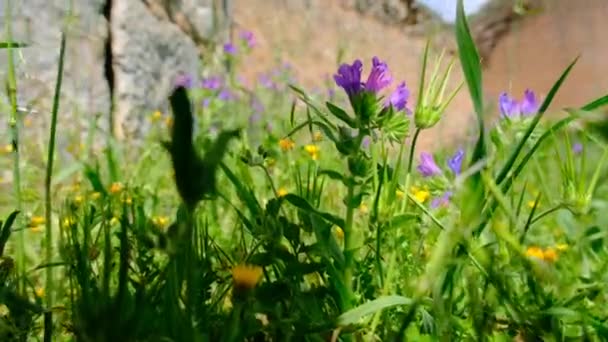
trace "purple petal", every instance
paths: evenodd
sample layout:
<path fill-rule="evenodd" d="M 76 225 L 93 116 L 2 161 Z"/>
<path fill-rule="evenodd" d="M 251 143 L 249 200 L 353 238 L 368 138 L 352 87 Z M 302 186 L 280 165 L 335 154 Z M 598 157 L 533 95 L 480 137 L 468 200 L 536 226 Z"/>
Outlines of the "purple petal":
<path fill-rule="evenodd" d="M 453 194 L 452 191 L 446 191 L 442 196 L 434 198 L 431 202 L 430 207 L 434 209 L 435 209 L 441 206 L 447 206 Z"/>
<path fill-rule="evenodd" d="M 441 173 L 441 169 L 437 165 L 434 160 L 433 156 L 429 153 L 423 151 L 420 155 L 420 160 L 419 164 L 417 168 L 420 173 L 423 177 L 430 177 Z"/>
<path fill-rule="evenodd" d="M 401 82 L 403 83 L 399 84 L 392 94 L 390 96 L 388 100 L 388 104 L 392 104 L 393 108 L 398 111 L 405 110 L 406 112 L 410 112 L 407 108 L 407 102 L 409 98 L 410 92 L 406 86 L 405 82 Z"/>
<path fill-rule="evenodd" d="M 337 74 L 334 75 L 334 79 L 337 85 L 341 87 L 345 90 L 349 97 L 354 96 L 362 90 L 361 76 L 362 70 L 362 62 L 359 60 L 355 60 L 352 65 L 342 64 L 339 68 Z"/>
<path fill-rule="evenodd" d="M 519 115 L 519 106 L 516 100 L 511 98 L 506 92 L 502 92 L 499 97 L 499 109 L 503 117 L 513 117 Z"/>
<path fill-rule="evenodd" d="M 365 84 L 365 90 L 373 93 L 377 93 L 387 86 L 392 82 L 392 78 L 389 72 L 388 65 L 384 62 L 380 61 L 378 57 L 373 57 L 372 62 L 372 70 L 371 70 L 367 81 Z"/>
<path fill-rule="evenodd" d="M 231 43 L 225 43 L 223 47 L 225 53 L 230 55 L 234 55 L 237 53 L 237 49 L 235 45 Z"/>
<path fill-rule="evenodd" d="M 519 106 L 520 106 L 520 110 L 522 115 L 533 115 L 537 113 L 540 107 L 540 106 L 533 91 L 526 89 L 524 93 L 524 97 Z"/>
<path fill-rule="evenodd" d="M 222 85 L 223 81 L 221 77 L 219 76 L 211 76 L 213 77 L 206 78 L 201 81 L 201 86 L 203 89 L 212 90 L 218 90 Z"/>
<path fill-rule="evenodd" d="M 575 143 L 574 143 L 572 147 L 572 150 L 574 154 L 578 154 L 582 153 L 583 149 L 583 145 L 579 142 Z"/>
<path fill-rule="evenodd" d="M 464 151 L 463 149 L 459 149 L 448 161 L 448 166 L 452 171 L 455 175 L 459 175 L 461 172 L 462 163 L 464 155 Z"/>
<path fill-rule="evenodd" d="M 245 30 L 240 32 L 240 38 L 246 42 L 248 47 L 251 48 L 253 48 L 257 43 L 257 42 L 253 33 L 253 32 Z"/>

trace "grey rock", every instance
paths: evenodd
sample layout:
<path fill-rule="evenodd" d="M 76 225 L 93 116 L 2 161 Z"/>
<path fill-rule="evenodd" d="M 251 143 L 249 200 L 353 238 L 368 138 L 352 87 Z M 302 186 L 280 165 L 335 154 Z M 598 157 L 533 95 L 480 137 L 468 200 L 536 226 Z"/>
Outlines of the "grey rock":
<path fill-rule="evenodd" d="M 114 131 L 119 138 L 140 137 L 145 129 L 143 116 L 163 106 L 174 86 L 174 82 L 180 74 L 196 75 L 198 67 L 198 51 L 194 41 L 184 34 L 178 26 L 169 21 L 159 19 L 142 1 L 128 0 L 115 0 L 112 9 L 112 18 L 111 22 L 113 65 L 115 76 L 115 106 Z"/>
<path fill-rule="evenodd" d="M 17 74 L 17 91 L 20 105 L 37 108 L 29 119 L 41 127 L 46 127 L 49 120 L 56 79 L 62 26 L 67 20 L 66 2 L 61 0 L 23 0 L 13 1 L 12 22 L 14 40 L 26 43 L 30 46 L 15 51 Z M 101 0 L 81 0 L 74 2 L 74 6 L 67 36 L 63 83 L 59 119 L 59 125 L 70 123 L 71 127 L 75 126 L 74 118 L 85 112 L 90 115 L 107 114 L 109 107 L 109 90 L 103 75 L 103 45 L 106 37 L 105 20 L 100 13 Z M 0 49 L 0 65 L 7 65 L 7 53 Z M 76 130 L 86 127 L 89 120 L 85 119 L 77 123 Z M 0 26 L 4 28 L 8 15 L 4 12 L 0 19 Z M 4 80 L 7 75 L 6 67 L 0 70 L 0 79 Z M 3 91 L 1 103 L 8 103 Z"/>

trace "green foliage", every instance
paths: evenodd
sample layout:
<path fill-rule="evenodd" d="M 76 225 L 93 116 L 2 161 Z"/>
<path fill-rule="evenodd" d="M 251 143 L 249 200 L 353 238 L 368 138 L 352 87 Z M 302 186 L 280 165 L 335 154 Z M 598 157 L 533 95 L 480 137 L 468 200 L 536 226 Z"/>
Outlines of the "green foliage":
<path fill-rule="evenodd" d="M 51 179 L 54 150 L 49 146 L 49 164 L 38 167 L 27 138 L 10 159 L 0 156 L 0 167 L 13 166 L 17 176 L 24 174 L 23 198 L 19 185 L 12 194 L 3 186 L 0 207 L 7 214 L 0 226 L 0 340 L 22 341 L 40 339 L 63 341 L 275 341 L 598 340 L 608 337 L 606 277 L 607 263 L 608 188 L 605 181 L 608 147 L 594 132 L 575 128 L 608 104 L 606 96 L 579 108 L 567 108 L 565 118 L 541 120 L 575 63 L 569 65 L 546 96 L 537 114 L 489 127 L 483 91 L 481 63 L 465 17 L 462 1 L 458 1 L 455 29 L 460 62 L 477 117 L 478 137 L 463 148 L 462 172 L 452 169 L 454 149 L 446 145 L 433 154 L 439 171 L 429 175 L 417 170 L 414 156 L 418 138 L 444 117 L 445 108 L 459 88 L 443 99 L 453 62 L 440 74 L 442 57 L 432 58 L 428 45 L 422 60 L 421 85 L 413 117 L 395 108 L 382 97 L 367 91 L 350 97 L 316 95 L 275 75 L 273 87 L 249 89 L 237 84 L 231 70 L 222 89 L 177 87 L 168 99 L 172 115 L 154 113 L 150 118 L 150 132 L 141 148 L 108 138 L 104 150 L 83 161 L 69 163 L 59 152 L 57 177 Z M 38 183 L 47 166 L 47 217 L 42 217 Z M 48 233 L 43 253 L 39 253 L 41 226 Z M 250 115 L 256 100 L 264 106 L 264 115 Z M 239 55 L 225 58 L 231 69 L 238 68 Z M 231 99 L 220 99 L 221 90 L 231 90 Z M 57 95 L 53 115 L 59 114 Z M 427 83 L 426 68 L 433 70 Z M 292 91 L 297 101 L 284 94 Z M 485 140 L 488 129 L 493 139 Z"/>

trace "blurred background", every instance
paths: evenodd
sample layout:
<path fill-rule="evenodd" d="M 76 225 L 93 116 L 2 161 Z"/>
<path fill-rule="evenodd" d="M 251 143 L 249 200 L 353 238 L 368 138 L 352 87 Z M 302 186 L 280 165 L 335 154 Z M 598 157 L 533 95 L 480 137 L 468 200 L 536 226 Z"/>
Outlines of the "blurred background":
<path fill-rule="evenodd" d="M 95 0 L 12 0 L 12 6 L 5 6 L 10 0 L 2 0 L 0 23 L 4 27 L 10 10 L 14 37 L 31 45 L 19 52 L 19 102 L 43 113 L 48 111 L 55 78 L 61 27 L 68 26 L 68 46 L 62 107 L 70 121 L 86 113 L 95 113 L 102 128 L 115 131 L 118 136 L 125 136 L 142 127 L 140 118 L 162 107 L 176 77 L 184 73 L 198 75 L 221 60 L 223 44 L 236 39 L 242 30 L 251 30 L 257 43 L 248 55 L 241 55 L 237 69 L 238 79 L 251 88 L 272 68 L 288 66 L 299 84 L 309 91 L 325 89 L 339 63 L 362 59 L 368 68 L 374 55 L 387 61 L 395 80 L 404 80 L 416 95 L 422 52 L 427 39 L 432 39 L 433 52 L 438 53 L 444 49 L 453 56 L 455 51 L 451 22 L 454 18 L 456 0 L 141 0 L 119 1 Z M 608 42 L 603 34 L 608 31 L 608 0 L 464 0 L 485 68 L 484 85 L 488 102 L 488 115 L 496 117 L 496 98 L 501 91 L 509 91 L 519 98 L 528 87 L 543 96 L 567 65 L 577 56 L 581 57 L 571 76 L 557 96 L 553 106 L 578 105 L 606 93 L 608 88 Z M 423 138 L 422 144 L 431 148 L 463 136 L 471 126 L 471 105 L 464 88 L 448 110 L 447 119 Z M 453 87 L 463 79 L 457 67 L 452 80 Z M 110 98 L 114 98 L 115 106 L 110 116 Z M 0 64 L 6 63 L 5 54 L 0 54 Z M 91 115 L 84 115 L 83 127 Z M 0 77 L 5 78 L 5 71 L 0 69 Z M 0 110 L 7 100 L 1 98 Z"/>

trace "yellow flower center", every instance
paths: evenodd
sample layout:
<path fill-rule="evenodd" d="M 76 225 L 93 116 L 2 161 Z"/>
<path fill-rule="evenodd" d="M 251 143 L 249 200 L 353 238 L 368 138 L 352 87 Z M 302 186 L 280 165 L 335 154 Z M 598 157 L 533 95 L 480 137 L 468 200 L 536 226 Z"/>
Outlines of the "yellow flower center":
<path fill-rule="evenodd" d="M 295 142 L 289 138 L 279 139 L 279 145 L 282 151 L 288 151 L 294 148 L 295 144 Z"/>
<path fill-rule="evenodd" d="M 234 285 L 240 288 L 245 289 L 251 289 L 255 287 L 259 281 L 263 273 L 262 267 L 255 265 L 251 265 L 239 264 L 232 269 L 232 274 Z"/>

